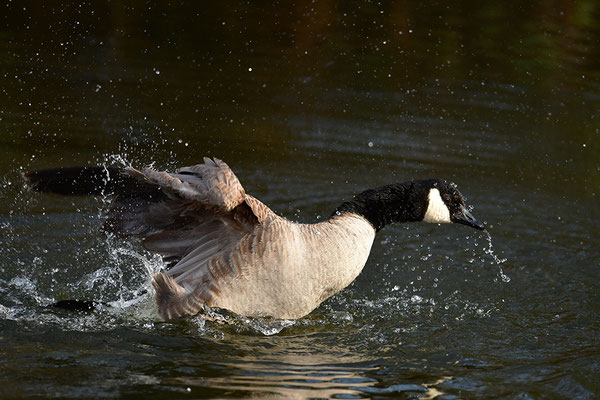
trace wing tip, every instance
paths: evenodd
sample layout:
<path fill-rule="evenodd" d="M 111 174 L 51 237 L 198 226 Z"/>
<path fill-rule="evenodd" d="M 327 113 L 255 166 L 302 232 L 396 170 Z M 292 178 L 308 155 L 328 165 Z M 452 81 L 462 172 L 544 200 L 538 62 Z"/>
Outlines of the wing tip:
<path fill-rule="evenodd" d="M 103 195 L 114 194 L 125 190 L 132 183 L 122 175 L 122 169 L 118 167 L 108 166 L 77 166 L 75 167 L 59 167 L 28 171 L 23 173 L 27 183 L 27 187 L 34 191 L 64 195 Z"/>

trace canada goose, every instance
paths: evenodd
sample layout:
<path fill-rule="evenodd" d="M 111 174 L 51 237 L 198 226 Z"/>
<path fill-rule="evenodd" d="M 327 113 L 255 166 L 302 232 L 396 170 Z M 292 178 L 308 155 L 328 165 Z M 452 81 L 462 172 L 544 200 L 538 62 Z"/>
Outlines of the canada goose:
<path fill-rule="evenodd" d="M 204 305 L 226 309 L 245 316 L 267 316 L 285 319 L 296 319 L 307 315 L 326 299 L 349 285 L 361 272 L 367 260 L 376 232 L 391 222 L 425 221 L 432 223 L 459 223 L 483 230 L 484 226 L 470 214 L 456 185 L 437 179 L 404 182 L 367 190 L 338 206 L 328 220 L 312 224 L 295 223 L 277 215 L 259 200 L 247 194 L 228 165 L 219 159 L 204 158 L 204 163 L 179 169 L 176 173 L 159 172 L 150 168 L 79 167 L 61 168 L 29 172 L 26 176 L 35 190 L 70 195 L 93 194 L 116 195 L 103 228 L 118 235 L 140 237 L 145 250 L 160 254 L 173 267 L 155 275 L 153 282 L 159 314 L 165 319 L 197 314 Z"/>

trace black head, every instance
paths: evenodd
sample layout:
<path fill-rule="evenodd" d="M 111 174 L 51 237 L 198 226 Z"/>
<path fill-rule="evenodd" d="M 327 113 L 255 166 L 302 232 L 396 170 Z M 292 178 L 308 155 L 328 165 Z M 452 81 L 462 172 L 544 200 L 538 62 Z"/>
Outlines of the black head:
<path fill-rule="evenodd" d="M 484 230 L 485 226 L 474 218 L 465 205 L 464 198 L 455 185 L 444 180 L 432 179 L 433 180 L 421 181 L 428 187 L 427 198 L 427 207 L 422 221 L 434 223 L 449 223 L 451 222 L 463 224 L 480 230 Z"/>
<path fill-rule="evenodd" d="M 397 222 L 413 222 L 422 221 L 436 223 L 448 223 L 452 222 L 464 224 L 483 231 L 484 226 L 473 217 L 467 209 L 462 196 L 454 184 L 438 179 L 430 179 L 405 182 L 367 190 L 357 195 L 351 200 L 340 205 L 333 214 L 355 213 L 362 216 L 370 222 L 377 231 L 381 230 L 387 224 Z"/>

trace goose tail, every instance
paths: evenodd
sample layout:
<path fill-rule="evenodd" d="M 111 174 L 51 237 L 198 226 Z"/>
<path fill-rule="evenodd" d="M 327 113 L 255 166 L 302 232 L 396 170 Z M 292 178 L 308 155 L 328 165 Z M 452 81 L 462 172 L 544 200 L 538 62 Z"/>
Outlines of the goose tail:
<path fill-rule="evenodd" d="M 156 292 L 155 297 L 158 307 L 159 314 L 163 319 L 168 320 L 177 318 L 188 315 L 196 315 L 203 307 L 203 303 L 196 300 L 193 292 L 187 290 L 175 282 L 173 278 L 163 273 L 159 273 L 154 276 L 153 285 Z"/>

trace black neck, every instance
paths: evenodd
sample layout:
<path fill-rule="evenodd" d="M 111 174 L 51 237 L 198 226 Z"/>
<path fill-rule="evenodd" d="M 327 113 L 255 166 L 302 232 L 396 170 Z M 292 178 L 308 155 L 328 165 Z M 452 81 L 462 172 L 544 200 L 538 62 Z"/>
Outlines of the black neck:
<path fill-rule="evenodd" d="M 346 213 L 352 213 L 360 215 L 369 221 L 378 232 L 381 229 L 387 224 L 397 222 L 414 222 L 423 220 L 428 204 L 427 197 L 432 184 L 433 180 L 428 180 L 424 181 L 413 181 L 390 185 L 367 190 L 355 196 L 352 200 L 345 202 L 338 207 L 332 215 L 338 215 Z"/>

